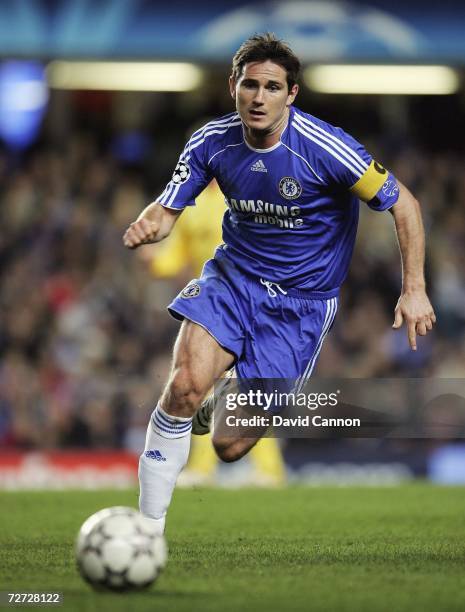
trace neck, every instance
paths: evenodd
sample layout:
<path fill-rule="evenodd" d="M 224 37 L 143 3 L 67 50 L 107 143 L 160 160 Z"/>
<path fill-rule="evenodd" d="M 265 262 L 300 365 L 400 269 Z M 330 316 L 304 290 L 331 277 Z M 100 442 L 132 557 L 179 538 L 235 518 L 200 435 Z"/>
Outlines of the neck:
<path fill-rule="evenodd" d="M 282 134 L 287 125 L 289 116 L 289 108 L 286 108 L 285 112 L 279 122 L 267 130 L 254 130 L 243 123 L 244 136 L 247 142 L 251 147 L 259 149 L 267 149 L 272 147 L 279 142 Z"/>

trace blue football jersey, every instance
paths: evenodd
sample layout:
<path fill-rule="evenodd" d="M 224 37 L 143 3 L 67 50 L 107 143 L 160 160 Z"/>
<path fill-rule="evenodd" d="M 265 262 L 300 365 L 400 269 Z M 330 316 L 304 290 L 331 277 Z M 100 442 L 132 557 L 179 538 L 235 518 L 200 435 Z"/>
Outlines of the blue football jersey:
<path fill-rule="evenodd" d="M 360 198 L 375 210 L 383 211 L 394 205 L 398 198 L 399 188 L 395 178 L 369 155 L 363 146 L 342 130 L 291 106 L 288 124 L 276 145 L 267 149 L 254 149 L 244 138 L 242 123 L 237 113 L 232 113 L 209 123 L 194 133 L 182 153 L 171 180 L 157 201 L 166 207 L 178 210 L 195 204 L 195 199 L 212 179 L 216 178 L 228 206 L 223 219 L 223 237 L 226 255 L 244 272 L 287 286 L 323 291 L 338 289 L 346 276 L 354 245 L 358 221 Z"/>

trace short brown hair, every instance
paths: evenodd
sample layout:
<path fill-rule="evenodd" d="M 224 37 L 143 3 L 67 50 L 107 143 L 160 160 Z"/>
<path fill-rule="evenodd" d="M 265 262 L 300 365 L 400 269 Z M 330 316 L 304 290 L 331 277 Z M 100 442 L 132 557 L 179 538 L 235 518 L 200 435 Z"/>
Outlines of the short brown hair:
<path fill-rule="evenodd" d="M 285 42 L 277 38 L 273 33 L 268 32 L 263 34 L 255 34 L 248 39 L 243 43 L 235 54 L 232 61 L 232 76 L 237 80 L 240 78 L 244 65 L 250 62 L 258 62 L 270 60 L 284 68 L 287 73 L 287 81 L 289 89 L 297 82 L 301 65 L 299 59 Z"/>

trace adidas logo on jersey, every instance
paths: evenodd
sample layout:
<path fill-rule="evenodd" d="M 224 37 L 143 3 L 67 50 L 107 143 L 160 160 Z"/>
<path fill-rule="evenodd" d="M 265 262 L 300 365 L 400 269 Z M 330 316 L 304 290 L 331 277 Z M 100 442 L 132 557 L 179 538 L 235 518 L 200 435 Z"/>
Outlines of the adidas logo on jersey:
<path fill-rule="evenodd" d="M 260 159 L 251 166 L 251 171 L 262 172 L 267 172 L 267 169 L 264 164 L 262 160 Z"/>

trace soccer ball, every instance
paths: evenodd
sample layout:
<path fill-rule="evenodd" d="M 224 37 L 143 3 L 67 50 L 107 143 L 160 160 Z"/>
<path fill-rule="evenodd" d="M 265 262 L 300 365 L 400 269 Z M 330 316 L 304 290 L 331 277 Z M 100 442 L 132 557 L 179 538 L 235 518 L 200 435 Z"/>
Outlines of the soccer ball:
<path fill-rule="evenodd" d="M 158 534 L 150 521 L 134 509 L 126 507 L 112 507 L 98 512 L 86 520 L 79 532 L 76 544 L 76 555 L 77 565 L 82 577 L 95 588 L 109 589 L 116 591 L 122 591 L 146 588 L 154 582 L 167 562 L 167 547 L 164 537 Z"/>

